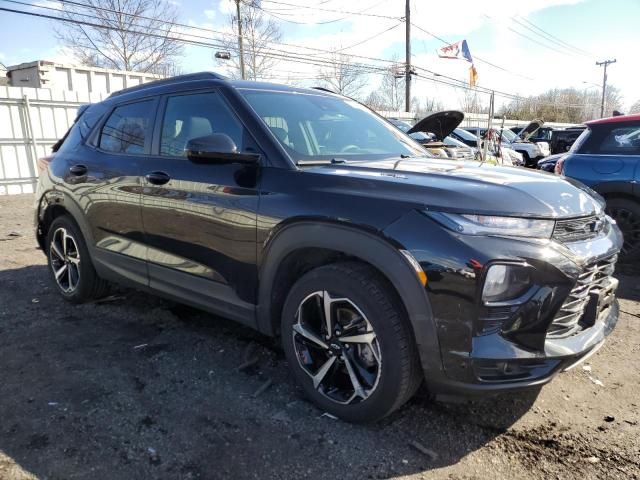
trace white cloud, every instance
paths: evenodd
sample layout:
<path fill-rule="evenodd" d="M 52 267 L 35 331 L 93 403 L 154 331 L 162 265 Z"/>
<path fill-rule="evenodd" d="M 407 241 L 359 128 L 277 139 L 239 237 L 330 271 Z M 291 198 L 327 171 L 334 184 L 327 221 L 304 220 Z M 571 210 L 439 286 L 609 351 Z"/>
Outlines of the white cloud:
<path fill-rule="evenodd" d="M 212 20 L 216 17 L 216 10 L 210 9 L 206 9 L 205 11 L 204 9 L 204 14 L 207 19 Z"/>

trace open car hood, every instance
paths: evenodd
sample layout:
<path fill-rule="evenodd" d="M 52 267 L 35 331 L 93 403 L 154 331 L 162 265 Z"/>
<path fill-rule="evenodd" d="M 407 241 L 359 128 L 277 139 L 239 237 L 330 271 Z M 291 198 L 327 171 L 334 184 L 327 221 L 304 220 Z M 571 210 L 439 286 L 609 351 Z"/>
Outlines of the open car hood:
<path fill-rule="evenodd" d="M 522 129 L 518 135 L 523 141 L 527 141 L 533 134 L 543 126 L 545 121 L 538 119 L 532 121 L 523 129 Z"/>
<path fill-rule="evenodd" d="M 434 134 L 437 141 L 441 141 L 457 128 L 464 118 L 464 113 L 460 111 L 450 110 L 435 113 L 424 118 L 415 124 L 407 133 L 422 132 Z"/>

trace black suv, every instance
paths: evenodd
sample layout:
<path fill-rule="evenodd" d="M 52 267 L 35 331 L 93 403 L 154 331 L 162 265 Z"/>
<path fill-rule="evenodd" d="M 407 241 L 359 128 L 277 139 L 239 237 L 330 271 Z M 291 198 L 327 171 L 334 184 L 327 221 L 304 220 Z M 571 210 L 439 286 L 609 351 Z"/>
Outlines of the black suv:
<path fill-rule="evenodd" d="M 150 83 L 122 91 L 84 109 L 41 173 L 37 191 L 37 238 L 48 259 L 53 280 L 61 294 L 70 302 L 82 302 L 105 294 L 108 281 L 131 285 L 238 321 L 271 336 L 279 336 L 292 372 L 306 393 L 322 409 L 349 421 L 368 421 L 388 414 L 408 400 L 424 380 L 432 393 L 488 393 L 543 384 L 598 349 L 617 321 L 616 280 L 611 276 L 622 239 L 618 229 L 603 212 L 603 201 L 586 187 L 547 173 L 430 158 L 419 144 L 359 103 L 325 91 L 226 79 L 211 73 L 201 73 Z"/>

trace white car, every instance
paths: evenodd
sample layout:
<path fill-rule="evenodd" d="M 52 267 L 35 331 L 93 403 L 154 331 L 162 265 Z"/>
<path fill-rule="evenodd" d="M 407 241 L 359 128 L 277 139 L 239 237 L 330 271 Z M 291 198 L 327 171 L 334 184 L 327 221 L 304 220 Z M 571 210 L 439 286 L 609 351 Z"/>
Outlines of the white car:
<path fill-rule="evenodd" d="M 519 153 L 523 156 L 524 166 L 534 168 L 537 166 L 537 161 L 549 155 L 550 151 L 548 143 L 544 142 L 535 143 L 523 139 L 510 130 L 506 128 L 502 130 L 501 144 L 503 148 L 509 148 Z M 469 127 L 464 129 L 482 138 L 486 133 L 486 128 L 473 127 Z M 529 125 L 521 131 L 527 130 L 528 136 L 539 128 L 542 122 L 531 122 L 531 125 L 538 124 L 538 126 L 529 130 Z M 497 128 L 494 130 L 498 131 L 501 129 Z"/>

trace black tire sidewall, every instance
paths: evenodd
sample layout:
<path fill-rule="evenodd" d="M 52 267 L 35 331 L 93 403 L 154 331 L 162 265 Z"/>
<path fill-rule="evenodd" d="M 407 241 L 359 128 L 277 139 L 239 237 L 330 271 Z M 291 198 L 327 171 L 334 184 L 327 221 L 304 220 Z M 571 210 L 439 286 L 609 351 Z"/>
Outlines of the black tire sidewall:
<path fill-rule="evenodd" d="M 65 215 L 56 218 L 51 224 L 47 234 L 46 250 L 48 267 L 51 278 L 59 293 L 67 300 L 73 303 L 80 303 L 91 299 L 95 283 L 98 279 L 91 262 L 88 250 L 83 236 L 80 230 L 72 219 Z M 80 256 L 80 262 L 79 267 L 80 277 L 78 286 L 71 292 L 66 292 L 60 288 L 55 278 L 51 264 L 51 259 L 50 248 L 53 236 L 56 230 L 62 227 L 66 229 L 68 233 L 72 236 L 78 248 Z"/>
<path fill-rule="evenodd" d="M 610 198 L 612 199 L 607 199 L 605 211 L 611 216 L 613 209 L 624 209 L 632 212 L 634 216 L 640 218 L 640 203 L 623 198 Z M 630 263 L 640 259 L 640 246 L 636 246 L 633 250 L 625 255 L 620 254 L 620 263 Z M 622 231 L 622 232 L 624 236 L 624 231 Z M 616 218 L 612 216 L 612 218 Z"/>
<path fill-rule="evenodd" d="M 410 338 L 400 338 L 407 335 L 406 329 L 396 330 L 392 323 L 382 318 L 381 313 L 389 310 L 389 304 L 393 305 L 392 301 L 387 295 L 384 302 L 380 302 L 377 296 L 368 295 L 369 291 L 349 276 L 339 275 L 329 265 L 315 269 L 303 276 L 292 288 L 284 305 L 281 323 L 281 332 L 283 347 L 289 365 L 296 379 L 308 397 L 321 408 L 347 421 L 360 422 L 375 420 L 385 416 L 398 406 L 398 397 L 402 395 L 403 361 L 401 350 L 397 345 L 403 341 L 414 341 Z M 295 315 L 298 307 L 304 298 L 313 292 L 327 290 L 332 296 L 349 298 L 365 315 L 371 324 L 376 334 L 380 348 L 382 371 L 376 390 L 366 400 L 350 405 L 342 405 L 332 401 L 314 389 L 311 378 L 299 365 L 293 344 L 292 325 L 296 322 Z M 395 315 L 403 315 L 396 306 L 394 306 Z"/>

